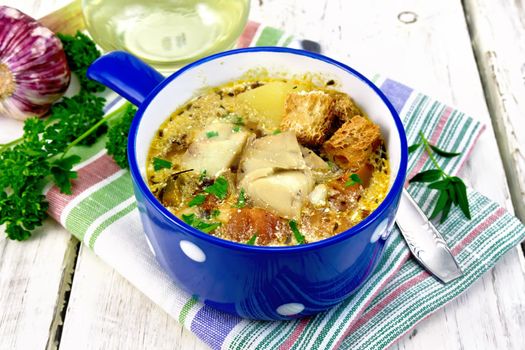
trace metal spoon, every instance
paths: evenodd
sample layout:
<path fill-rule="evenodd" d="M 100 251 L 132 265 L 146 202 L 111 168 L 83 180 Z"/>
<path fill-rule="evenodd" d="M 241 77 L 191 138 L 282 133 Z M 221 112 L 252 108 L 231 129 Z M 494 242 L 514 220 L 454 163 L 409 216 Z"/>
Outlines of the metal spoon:
<path fill-rule="evenodd" d="M 461 276 L 463 273 L 443 237 L 418 206 L 407 191 L 403 189 L 396 218 L 396 222 L 413 255 L 417 261 L 444 283 L 447 283 Z"/>

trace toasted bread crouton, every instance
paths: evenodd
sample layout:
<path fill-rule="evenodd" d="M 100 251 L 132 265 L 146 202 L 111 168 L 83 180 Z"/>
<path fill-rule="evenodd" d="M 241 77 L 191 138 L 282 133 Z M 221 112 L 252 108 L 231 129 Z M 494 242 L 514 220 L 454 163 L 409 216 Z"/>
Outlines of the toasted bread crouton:
<path fill-rule="evenodd" d="M 363 114 L 362 112 L 352 99 L 346 94 L 337 92 L 333 94 L 334 100 L 333 115 L 343 123 L 348 121 L 355 116 L 358 115 L 362 116 Z"/>
<path fill-rule="evenodd" d="M 361 116 L 355 116 L 349 121 L 343 124 L 334 134 L 330 139 L 323 144 L 323 151 L 340 167 L 344 169 L 356 170 L 362 167 L 369 159 L 372 153 L 381 144 L 381 136 L 379 127 L 372 122 Z"/>
<path fill-rule="evenodd" d="M 288 94 L 285 104 L 285 114 L 280 126 L 282 130 L 289 130 L 295 132 L 297 138 L 301 144 L 306 145 L 314 146 L 322 144 L 326 138 L 328 132 L 334 117 L 332 112 L 334 99 L 331 95 L 321 91 L 314 91 L 306 92 L 296 92 Z"/>

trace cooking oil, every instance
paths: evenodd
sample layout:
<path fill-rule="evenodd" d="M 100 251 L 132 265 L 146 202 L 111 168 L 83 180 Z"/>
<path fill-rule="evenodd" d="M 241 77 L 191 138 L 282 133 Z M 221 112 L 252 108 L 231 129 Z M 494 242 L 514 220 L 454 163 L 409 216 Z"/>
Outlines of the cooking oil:
<path fill-rule="evenodd" d="M 231 48 L 241 33 L 247 20 L 249 9 L 249 0 L 81 0 L 84 17 L 88 31 L 98 45 L 107 51 L 116 50 L 125 50 L 144 60 L 162 71 L 174 70 L 179 66 L 204 56 Z"/>

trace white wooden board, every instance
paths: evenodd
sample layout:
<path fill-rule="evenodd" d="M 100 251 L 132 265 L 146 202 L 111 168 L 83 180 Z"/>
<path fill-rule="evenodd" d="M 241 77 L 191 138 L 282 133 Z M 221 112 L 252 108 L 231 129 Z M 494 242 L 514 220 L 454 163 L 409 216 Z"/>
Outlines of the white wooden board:
<path fill-rule="evenodd" d="M 3 231 L 0 230 L 0 350 L 23 349 L 42 349 L 53 346 L 60 322 L 60 317 L 63 305 L 64 295 L 69 288 L 70 278 L 77 249 L 78 241 L 74 238 L 54 221 L 48 219 L 42 228 L 35 230 L 33 239 L 23 242 L 18 242 L 7 240 Z"/>
<path fill-rule="evenodd" d="M 525 222 L 525 9 L 522 2 L 479 0 L 468 0 L 464 2 L 475 52 L 485 89 L 485 93 L 491 114 L 509 183 L 517 216 Z"/>

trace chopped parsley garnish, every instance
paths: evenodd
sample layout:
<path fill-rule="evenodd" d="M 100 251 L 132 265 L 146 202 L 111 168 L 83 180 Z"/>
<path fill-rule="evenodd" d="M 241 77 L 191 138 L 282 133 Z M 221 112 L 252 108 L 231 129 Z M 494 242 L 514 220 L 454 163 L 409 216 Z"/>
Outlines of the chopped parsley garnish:
<path fill-rule="evenodd" d="M 239 208 L 243 208 L 246 204 L 246 198 L 245 193 L 243 188 L 241 188 L 237 201 L 236 207 Z"/>
<path fill-rule="evenodd" d="M 154 157 L 153 160 L 153 166 L 155 171 L 158 171 L 162 169 L 168 169 L 172 167 L 172 163 L 170 161 L 156 157 Z"/>
<path fill-rule="evenodd" d="M 277 130 L 274 130 L 272 134 L 275 135 L 282 133 L 281 132 L 281 130 L 279 129 L 275 129 Z"/>
<path fill-rule="evenodd" d="M 232 130 L 234 132 L 239 132 L 240 130 L 240 126 L 237 125 L 233 127 Z"/>
<path fill-rule="evenodd" d="M 211 211 L 211 217 L 215 218 L 215 217 L 219 216 L 221 212 L 219 211 L 221 210 L 215 209 Z"/>
<path fill-rule="evenodd" d="M 244 126 L 244 122 L 243 118 L 237 115 L 233 114 L 232 116 L 231 114 L 232 122 L 233 124 L 237 126 Z"/>
<path fill-rule="evenodd" d="M 349 180 L 345 183 L 345 187 L 349 187 L 358 184 L 363 184 L 363 183 L 359 175 L 354 173 L 349 176 Z"/>
<path fill-rule="evenodd" d="M 290 220 L 289 223 L 289 225 L 291 229 L 298 244 L 305 244 L 305 238 L 301 233 L 298 228 L 297 223 L 295 220 Z"/>
<path fill-rule="evenodd" d="M 211 138 L 216 137 L 220 134 L 216 131 L 210 131 L 206 132 L 206 134 L 207 138 Z"/>
<path fill-rule="evenodd" d="M 196 218 L 195 214 L 191 213 L 193 214 L 182 214 L 182 220 L 187 224 L 191 226 L 193 226 L 193 224 Z"/>
<path fill-rule="evenodd" d="M 203 182 L 207 175 L 207 171 L 205 170 L 206 169 L 202 170 L 199 176 L 199 181 L 202 182 Z"/>
<path fill-rule="evenodd" d="M 189 207 L 198 206 L 202 204 L 203 204 L 206 199 L 206 196 L 203 194 L 199 194 L 195 196 L 188 204 Z"/>
<path fill-rule="evenodd" d="M 213 195 L 222 200 L 226 198 L 228 191 L 228 181 L 223 177 L 221 176 L 217 178 L 213 184 L 209 186 L 204 189 L 205 192 Z"/>
<path fill-rule="evenodd" d="M 248 245 L 254 245 L 256 241 L 257 235 L 255 234 L 245 243 Z"/>
<path fill-rule="evenodd" d="M 213 223 L 209 223 L 202 220 L 196 217 L 196 215 L 192 213 L 193 214 L 182 214 L 182 220 L 187 224 L 193 227 L 206 233 L 209 233 L 213 231 L 218 228 L 222 224 L 219 222 Z"/>

